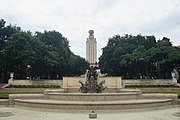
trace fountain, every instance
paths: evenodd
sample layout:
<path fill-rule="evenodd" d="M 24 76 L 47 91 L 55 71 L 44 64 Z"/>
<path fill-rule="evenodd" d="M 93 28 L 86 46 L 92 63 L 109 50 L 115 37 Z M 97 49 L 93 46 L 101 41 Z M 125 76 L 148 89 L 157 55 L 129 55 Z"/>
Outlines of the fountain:
<path fill-rule="evenodd" d="M 122 84 L 120 77 L 106 77 L 102 76 L 98 70 L 94 67 L 90 67 L 90 69 L 86 71 L 85 75 L 81 77 L 69 77 L 63 78 L 63 89 L 55 89 L 45 90 L 43 94 L 9 94 L 9 104 L 15 106 L 19 106 L 35 108 L 53 109 L 64 110 L 116 110 L 133 109 L 152 108 L 156 108 L 166 106 L 173 106 L 174 104 L 178 104 L 178 95 L 174 94 L 144 94 L 138 89 L 123 89 L 121 84 Z M 70 91 L 75 88 L 75 92 Z M 94 115 L 94 113 L 91 114 Z"/>
<path fill-rule="evenodd" d="M 116 92 L 111 92 L 105 91 L 108 87 L 108 89 L 116 83 L 118 85 L 114 87 L 122 86 L 120 84 L 122 82 L 117 80 L 113 82 L 114 78 L 110 83 L 106 77 L 104 77 L 100 80 L 97 70 L 92 67 L 86 72 L 86 73 L 82 80 L 76 81 L 79 79 L 75 78 L 71 78 L 69 82 L 68 79 L 63 81 L 65 86 L 64 89 L 54 89 L 46 90 L 45 89 L 44 94 L 15 94 L 9 95 L 9 101 L 10 105 L 17 106 L 29 107 L 33 108 L 37 108 L 65 110 L 116 110 L 133 109 L 152 108 L 156 108 L 166 106 L 171 106 L 178 103 L 178 95 L 174 94 L 142 94 L 141 90 L 136 89 L 132 89 L 114 88 L 112 89 L 116 89 Z M 74 84 L 79 85 L 78 89 L 82 92 L 68 92 L 67 84 L 73 86 L 74 86 Z M 70 84 L 72 79 L 73 80 L 73 84 Z"/>
<path fill-rule="evenodd" d="M 101 93 L 108 87 L 104 87 L 103 84 L 105 84 L 105 80 L 103 80 L 98 83 L 97 79 L 99 78 L 98 74 L 95 68 L 97 67 L 90 66 L 92 67 L 88 70 L 87 71 L 85 75 L 86 75 L 86 81 L 84 84 L 80 79 L 79 82 L 81 84 L 80 91 L 83 93 Z"/>

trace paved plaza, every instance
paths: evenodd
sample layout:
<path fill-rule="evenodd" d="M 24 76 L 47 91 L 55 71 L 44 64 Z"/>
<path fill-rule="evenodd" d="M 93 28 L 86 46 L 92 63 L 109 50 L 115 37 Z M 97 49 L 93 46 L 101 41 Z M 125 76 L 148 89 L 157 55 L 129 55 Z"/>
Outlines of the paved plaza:
<path fill-rule="evenodd" d="M 0 117 L 0 120 L 89 120 L 89 116 L 88 116 L 91 111 L 49 111 L 37 109 L 30 109 L 11 107 L 2 107 L 1 105 L 0 110 L 0 112 L 9 112 L 13 114 L 12 116 L 6 117 Z M 180 118 L 180 117 L 174 115 L 172 114 L 179 113 L 180 113 L 180 107 L 170 107 L 166 108 L 154 109 L 144 110 L 140 110 L 122 111 L 94 111 L 98 114 L 98 118 L 94 120 L 179 120 Z"/>

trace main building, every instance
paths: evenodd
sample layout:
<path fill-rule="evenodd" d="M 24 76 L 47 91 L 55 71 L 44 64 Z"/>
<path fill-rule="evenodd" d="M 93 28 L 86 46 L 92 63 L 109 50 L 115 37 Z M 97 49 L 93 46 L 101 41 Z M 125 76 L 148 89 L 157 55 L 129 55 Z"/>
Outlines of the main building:
<path fill-rule="evenodd" d="M 96 38 L 94 38 L 94 31 L 93 30 L 89 30 L 89 37 L 87 38 L 86 45 L 86 60 L 89 62 L 90 66 L 95 66 L 97 63 L 97 45 Z"/>

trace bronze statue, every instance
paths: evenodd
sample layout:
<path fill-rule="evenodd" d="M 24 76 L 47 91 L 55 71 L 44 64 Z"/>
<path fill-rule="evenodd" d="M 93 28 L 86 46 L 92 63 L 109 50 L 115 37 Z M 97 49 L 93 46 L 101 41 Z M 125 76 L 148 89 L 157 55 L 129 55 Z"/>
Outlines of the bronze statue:
<path fill-rule="evenodd" d="M 106 83 L 105 82 L 104 80 L 102 81 L 98 84 L 97 79 L 98 81 L 98 74 L 96 70 L 96 67 L 91 66 L 89 69 L 88 71 L 87 69 L 86 76 L 86 82 L 84 83 L 81 81 L 78 82 L 81 84 L 80 91 L 83 93 L 100 93 L 108 87 L 105 87 L 102 85 Z"/>

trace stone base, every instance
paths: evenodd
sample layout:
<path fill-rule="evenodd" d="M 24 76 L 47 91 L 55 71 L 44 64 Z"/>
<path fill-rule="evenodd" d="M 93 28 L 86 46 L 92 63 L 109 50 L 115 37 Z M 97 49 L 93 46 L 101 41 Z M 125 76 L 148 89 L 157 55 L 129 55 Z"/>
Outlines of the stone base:
<path fill-rule="evenodd" d="M 56 100 L 51 100 L 45 99 L 47 100 L 28 99 L 16 99 L 14 100 L 15 106 L 27 107 L 32 108 L 42 108 L 46 109 L 65 110 L 91 110 L 89 111 L 96 110 L 120 110 L 135 109 L 154 108 L 162 107 L 167 106 L 172 106 L 172 100 L 170 99 L 163 99 L 155 100 L 157 99 L 145 100 L 123 100 L 115 101 L 117 100 L 105 101 L 72 101 L 62 100 L 64 101 Z"/>
<path fill-rule="evenodd" d="M 154 108 L 166 106 L 171 106 L 178 103 L 178 95 L 174 94 L 141 94 L 141 92 L 137 89 L 121 89 L 121 93 L 63 93 L 63 90 L 55 89 L 57 90 L 47 90 L 42 94 L 13 94 L 9 95 L 9 104 L 11 105 L 27 107 L 34 108 L 55 109 L 62 110 L 114 110 L 133 109 L 150 108 Z M 94 115 L 93 113 L 92 116 Z"/>
<path fill-rule="evenodd" d="M 92 113 L 89 114 L 89 118 L 92 119 L 93 119 L 97 118 L 97 114 L 96 113 L 95 114 L 93 110 Z"/>
<path fill-rule="evenodd" d="M 107 89 L 106 89 L 102 92 L 105 93 L 117 93 L 121 92 L 121 88 L 109 88 Z M 78 88 L 64 88 L 64 93 L 80 93 L 80 89 Z"/>

